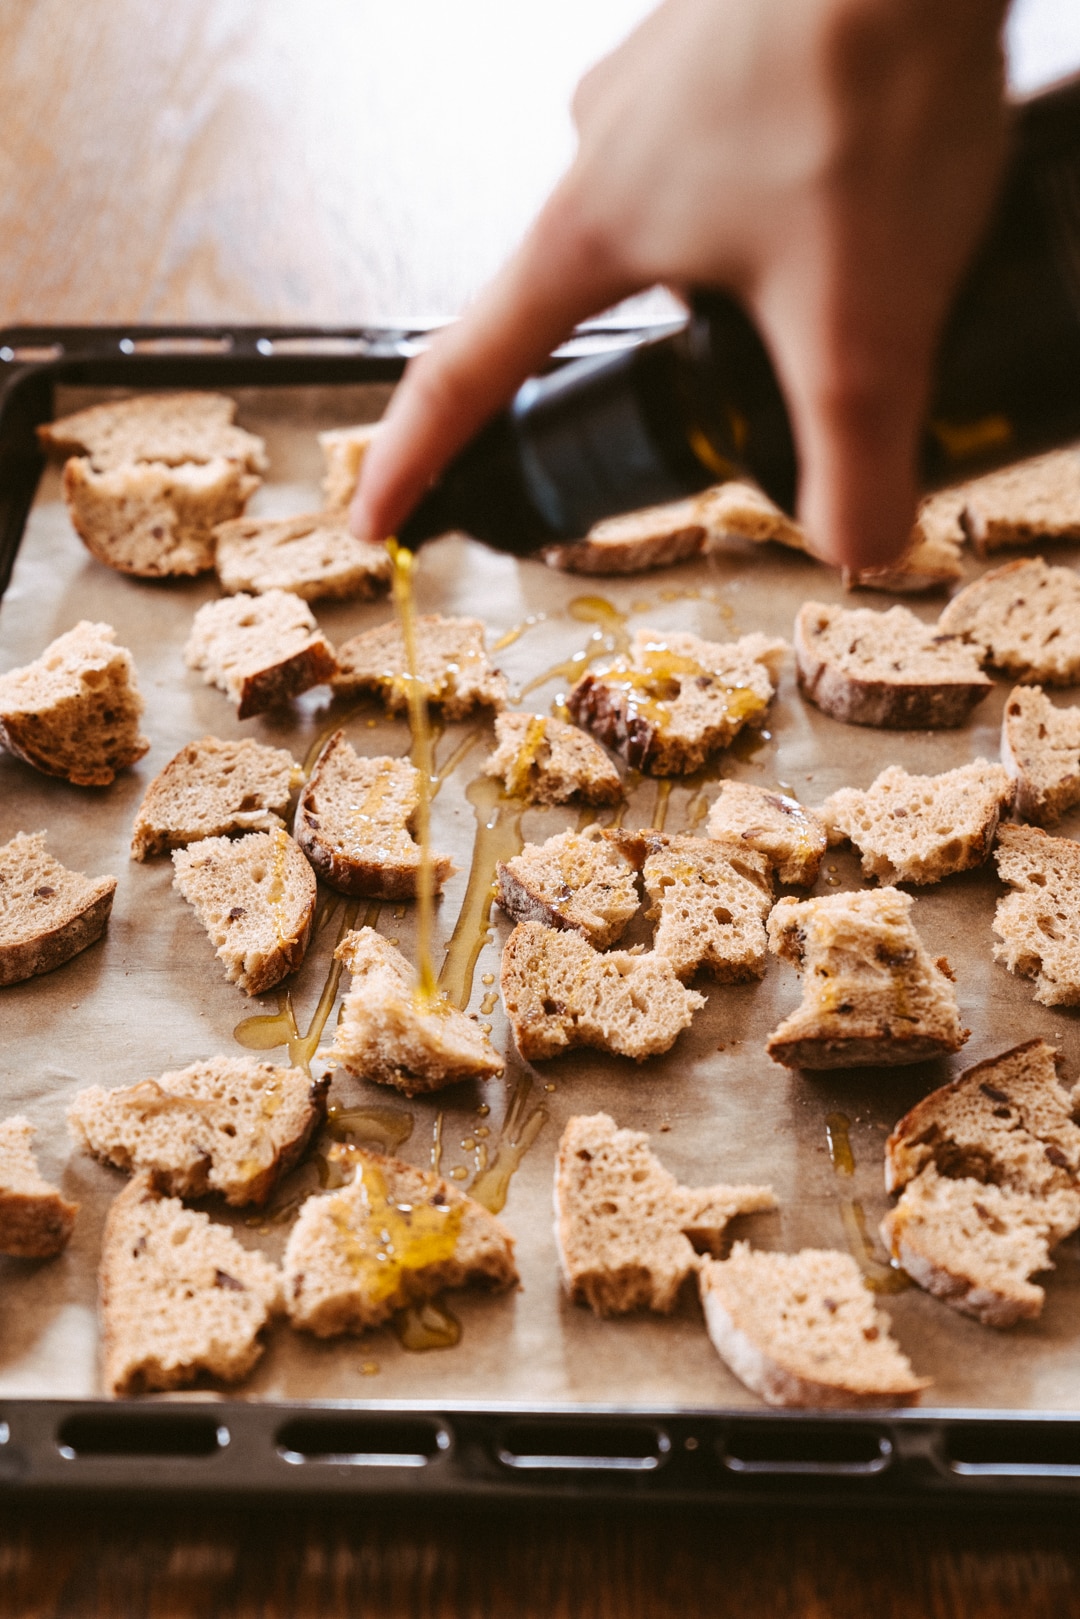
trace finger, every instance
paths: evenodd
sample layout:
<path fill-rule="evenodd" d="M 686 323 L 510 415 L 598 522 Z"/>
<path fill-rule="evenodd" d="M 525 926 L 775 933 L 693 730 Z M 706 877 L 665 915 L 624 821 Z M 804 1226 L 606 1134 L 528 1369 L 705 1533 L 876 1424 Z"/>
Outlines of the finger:
<path fill-rule="evenodd" d="M 410 364 L 385 416 L 383 425 L 366 456 L 349 518 L 354 534 L 374 542 L 394 532 L 440 471 L 545 360 L 578 322 L 639 289 L 587 223 L 575 196 L 575 184 L 569 176 L 549 200 L 516 253 L 457 323 L 440 331 L 428 350 Z"/>

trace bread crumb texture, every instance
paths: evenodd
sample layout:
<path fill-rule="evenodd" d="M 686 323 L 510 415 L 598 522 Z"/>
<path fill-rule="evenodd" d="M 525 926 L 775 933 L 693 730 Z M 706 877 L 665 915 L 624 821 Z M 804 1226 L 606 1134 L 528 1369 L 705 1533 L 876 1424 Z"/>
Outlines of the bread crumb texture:
<path fill-rule="evenodd" d="M 216 571 L 224 591 L 260 593 L 281 588 L 309 601 L 325 599 L 370 599 L 388 590 L 392 566 L 387 549 L 358 540 L 349 531 L 346 512 L 329 511 L 282 519 L 242 517 L 218 524 L 214 531 Z"/>
<path fill-rule="evenodd" d="M 819 815 L 789 796 L 740 781 L 726 780 L 721 783 L 708 815 L 707 830 L 709 838 L 761 853 L 766 857 L 778 881 L 785 885 L 809 888 L 816 881 L 827 845 L 826 829 Z"/>
<path fill-rule="evenodd" d="M 0 849 L 0 986 L 17 983 L 61 966 L 101 937 L 109 921 L 117 880 L 110 876 L 93 879 L 66 868 L 45 851 L 45 833 L 19 833 Z"/>
<path fill-rule="evenodd" d="M 70 1237 L 79 1205 L 64 1198 L 59 1190 L 41 1176 L 33 1153 L 32 1142 L 36 1126 L 19 1114 L 0 1121 L 0 1252 L 17 1258 L 40 1259 L 53 1256 L 65 1247 Z"/>
<path fill-rule="evenodd" d="M 701 969 L 722 982 L 737 982 L 763 975 L 767 950 L 765 920 L 774 903 L 768 857 L 752 849 L 707 838 L 684 835 L 671 836 L 648 830 L 636 834 L 619 832 L 607 834 L 640 865 L 649 906 L 645 917 L 655 922 L 653 952 L 670 962 L 678 978 L 687 982 Z"/>
<path fill-rule="evenodd" d="M 301 778 L 301 769 L 288 751 L 247 740 L 222 740 L 208 735 L 183 747 L 149 785 L 132 827 L 131 857 L 138 861 L 210 837 L 283 827 L 290 794 Z"/>
<path fill-rule="evenodd" d="M 1064 540 L 1080 539 L 1080 455 L 1073 447 L 1037 457 L 999 469 L 963 486 L 953 494 L 962 502 L 960 520 L 964 531 L 979 555 L 1049 539 Z"/>
<path fill-rule="evenodd" d="M 1008 824 L 999 828 L 995 857 L 1000 878 L 1013 890 L 998 901 L 992 928 L 1002 942 L 994 946 L 994 957 L 1019 976 L 1035 978 L 1035 999 L 1047 1006 L 1080 1004 L 1080 941 L 1075 923 L 1080 912 L 1080 844 L 1069 838 L 1056 837 L 1036 827 Z"/>
<path fill-rule="evenodd" d="M 825 801 L 819 812 L 834 842 L 850 840 L 859 851 L 863 873 L 887 883 L 904 882 L 923 886 L 982 864 L 992 848 L 1000 818 L 1011 806 L 1014 788 L 1005 767 L 979 760 L 935 776 L 912 775 L 899 766 L 887 766 L 866 790 L 843 788 Z"/>
<path fill-rule="evenodd" d="M 1073 568 L 1048 566 L 1041 557 L 1016 560 L 987 573 L 960 592 L 944 610 L 938 623 L 942 633 L 963 637 L 986 663 L 1020 681 L 1069 686 L 1080 680 L 1080 575 Z"/>
<path fill-rule="evenodd" d="M 416 620 L 417 674 L 429 703 L 439 707 L 447 721 L 464 718 L 479 708 L 502 709 L 508 699 L 506 678 L 489 663 L 484 643 L 485 629 L 481 620 L 421 614 Z M 336 691 L 349 694 L 367 692 L 377 695 L 391 712 L 403 712 L 408 706 L 409 674 L 403 634 L 398 621 L 392 620 L 345 641 L 337 650 L 337 671 L 332 682 Z"/>
<path fill-rule="evenodd" d="M 526 844 L 519 855 L 497 866 L 497 900 L 502 909 L 515 920 L 543 922 L 547 927 L 574 931 L 601 949 L 617 940 L 639 908 L 636 866 L 633 860 L 595 824 L 579 832 L 569 831 L 552 836 L 541 845 Z"/>
<path fill-rule="evenodd" d="M 502 781 L 507 794 L 533 803 L 556 804 L 575 798 L 590 804 L 616 803 L 622 796 L 621 776 L 601 746 L 581 729 L 555 717 L 528 713 L 505 711 L 495 716 L 496 747 L 484 763 L 484 773 Z"/>
<path fill-rule="evenodd" d="M 274 589 L 257 596 L 241 594 L 204 604 L 196 613 L 184 653 L 188 667 L 202 672 L 205 681 L 221 690 L 237 704 L 237 716 L 241 719 L 272 709 L 304 691 L 331 679 L 336 667 L 334 653 L 305 602 L 289 592 Z"/>
<path fill-rule="evenodd" d="M 1001 737 L 1001 761 L 1015 782 L 1015 810 L 1019 819 L 1045 827 L 1054 825 L 1066 811 L 1080 802 L 1080 707 L 1056 707 L 1039 686 L 1018 686 L 1009 694 L 1003 715 Z"/>

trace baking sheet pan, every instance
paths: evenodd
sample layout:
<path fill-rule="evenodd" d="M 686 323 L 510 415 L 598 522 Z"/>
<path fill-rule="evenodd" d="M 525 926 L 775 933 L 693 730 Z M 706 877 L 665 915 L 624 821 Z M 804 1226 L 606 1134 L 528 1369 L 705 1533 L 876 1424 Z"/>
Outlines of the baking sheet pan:
<path fill-rule="evenodd" d="M 769 1181 L 780 1210 L 738 1221 L 732 1232 L 768 1249 L 851 1245 L 874 1283 L 893 1285 L 875 1229 L 889 1202 L 882 1188 L 882 1150 L 889 1127 L 920 1096 L 966 1066 L 1036 1034 L 1058 1045 L 1069 1083 L 1080 1077 L 1075 1013 L 1034 1004 L 1029 984 L 991 962 L 991 918 L 1000 887 L 990 867 L 918 892 L 913 918 L 931 953 L 950 957 L 970 1042 L 953 1062 L 825 1075 L 790 1073 L 765 1057 L 764 1038 L 800 998 L 796 973 L 772 958 L 760 984 L 703 986 L 709 1002 L 668 1055 L 639 1065 L 588 1051 L 531 1067 L 517 1056 L 490 982 L 510 923 L 494 910 L 468 1001 L 507 1058 L 503 1078 L 410 1101 L 337 1072 L 331 1101 L 392 1116 L 404 1158 L 427 1165 L 439 1133 L 442 1171 L 468 1188 L 484 1155 L 506 1167 L 523 1133 L 532 1141 L 509 1180 L 503 1217 L 516 1238 L 522 1289 L 500 1298 L 460 1292 L 447 1301 L 463 1327 L 458 1346 L 419 1354 L 405 1349 L 390 1330 L 322 1344 L 277 1323 L 258 1369 L 238 1393 L 244 1402 L 399 1402 L 429 1411 L 457 1407 L 757 1412 L 761 1406 L 714 1355 L 690 1289 L 674 1317 L 600 1321 L 564 1299 L 550 1226 L 553 1153 L 568 1115 L 605 1109 L 622 1125 L 648 1130 L 664 1163 L 685 1182 Z M 225 981 L 204 933 L 171 885 L 171 861 L 130 862 L 130 824 L 147 783 L 184 742 L 208 732 L 288 746 L 299 760 L 337 722 L 361 753 L 404 753 L 408 729 L 371 704 L 332 703 L 326 687 L 307 694 L 286 711 L 240 723 L 227 699 L 183 667 L 182 648 L 194 609 L 217 593 L 213 581 L 161 584 L 125 579 L 94 562 L 71 530 L 53 466 L 42 476 L 0 615 L 0 669 L 24 663 L 81 617 L 109 621 L 136 658 L 151 752 L 106 790 L 71 788 L 0 754 L 0 841 L 41 828 L 67 865 L 120 879 L 107 938 L 57 972 L 5 990 L 0 1005 L 0 1108 L 34 1119 L 43 1170 L 82 1206 L 70 1248 L 40 1265 L 0 1258 L 0 1400 L 83 1401 L 100 1396 L 94 1278 L 105 1211 L 124 1178 L 73 1149 L 63 1119 L 69 1100 L 81 1086 L 129 1084 L 217 1052 L 240 1054 L 233 1032 L 242 1019 L 278 1011 L 276 993 L 252 1002 Z M 845 600 L 839 581 L 809 560 L 775 548 L 733 547 L 701 562 L 627 580 L 585 580 L 498 555 L 461 536 L 425 547 L 416 580 L 419 610 L 481 615 L 515 694 L 579 653 L 599 653 L 640 624 L 725 639 L 754 630 L 787 636 L 803 599 Z M 668 787 L 645 779 L 629 792 L 625 826 L 697 827 L 722 775 L 785 788 L 812 804 L 843 784 L 866 786 L 887 762 L 930 773 L 979 757 L 995 759 L 1005 682 L 959 731 L 899 734 L 841 726 L 801 701 L 790 657 L 763 732 L 719 758 L 712 775 Z M 881 1298 L 917 1371 L 934 1378 L 921 1412 L 1080 1413 L 1080 1243 L 1073 1237 L 1059 1248 L 1042 1318 L 999 1334 L 958 1316 L 912 1286 Z M 267 439 L 272 471 L 248 510 L 283 515 L 318 506 L 318 429 L 378 416 L 389 390 L 379 386 L 236 389 L 241 423 Z M 436 963 L 455 929 L 476 853 L 504 844 L 513 810 L 478 839 L 478 823 L 499 820 L 489 788 L 476 786 L 492 730 L 479 720 L 445 728 L 436 761 L 447 770 L 433 809 L 433 842 L 458 864 L 437 909 Z M 263 1214 L 208 1207 L 248 1244 L 278 1256 L 295 1200 L 318 1185 L 319 1155 L 281 1184 Z M 324 983 L 344 907 L 325 894 L 321 928 L 290 988 L 299 1028 L 306 1029 Z M 330 640 L 341 640 L 389 616 L 384 602 L 315 607 Z M 528 809 L 520 833 L 534 842 L 577 822 L 577 809 Z M 815 893 L 860 886 L 855 856 L 830 852 Z M 383 906 L 376 926 L 412 953 L 412 907 Z M 539 683 L 521 704 L 545 709 L 568 684 L 565 671 Z M 101 391 L 60 389 L 56 415 L 105 396 Z M 835 1142 L 846 1127 L 855 1171 L 838 1168 Z M 914 606 L 930 619 L 940 602 Z"/>

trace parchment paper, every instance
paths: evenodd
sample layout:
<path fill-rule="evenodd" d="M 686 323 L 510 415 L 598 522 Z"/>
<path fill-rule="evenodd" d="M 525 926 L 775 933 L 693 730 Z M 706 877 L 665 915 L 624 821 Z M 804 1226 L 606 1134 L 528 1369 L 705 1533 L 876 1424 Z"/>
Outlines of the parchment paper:
<path fill-rule="evenodd" d="M 506 1059 L 506 1077 L 412 1101 L 337 1073 L 331 1100 L 413 1115 L 402 1156 L 427 1165 L 437 1116 L 442 1113 L 442 1171 L 475 1170 L 475 1152 L 459 1145 L 485 1125 L 493 1151 L 512 1096 L 521 1120 L 541 1106 L 548 1117 L 512 1180 L 503 1216 L 516 1238 L 522 1290 L 499 1298 L 463 1292 L 448 1300 L 465 1329 L 455 1349 L 407 1353 L 389 1330 L 321 1345 L 277 1323 L 264 1358 L 241 1392 L 253 1398 L 366 1399 L 682 1406 L 757 1404 L 713 1353 L 690 1288 L 675 1316 L 602 1322 L 564 1300 L 551 1230 L 552 1155 L 568 1115 L 605 1109 L 622 1125 L 649 1130 L 662 1161 L 685 1182 L 771 1182 L 781 1209 L 739 1221 L 732 1231 L 762 1247 L 845 1246 L 858 1199 L 879 1265 L 883 1140 L 900 1113 L 953 1072 L 1038 1034 L 1061 1047 L 1068 1081 L 1080 1077 L 1076 1014 L 1035 1005 L 1029 984 L 992 963 L 991 919 L 1000 887 L 990 867 L 918 892 L 914 919 L 931 953 L 949 955 L 971 1040 L 953 1063 L 815 1077 L 787 1072 L 764 1056 L 764 1037 L 800 999 L 795 971 L 771 958 L 763 982 L 735 987 L 703 983 L 709 1002 L 667 1056 L 640 1064 L 584 1052 L 531 1068 L 516 1056 L 499 1006 L 486 1018 Z M 120 879 L 108 936 L 59 971 L 0 992 L 0 1117 L 22 1110 L 38 1124 L 41 1167 L 82 1205 L 70 1248 L 41 1264 L 0 1259 L 0 1395 L 75 1397 L 99 1395 L 95 1277 L 103 1219 L 124 1178 L 73 1148 L 63 1115 L 79 1087 L 130 1084 L 215 1053 L 240 1054 L 232 1032 L 240 1018 L 277 1009 L 275 994 L 254 1003 L 226 982 L 206 935 L 173 887 L 168 858 L 135 865 L 127 856 L 131 822 L 146 785 L 182 744 L 207 732 L 287 745 L 298 759 L 346 707 L 321 687 L 283 713 L 239 723 L 228 699 L 183 667 L 182 648 L 194 609 L 217 592 L 213 581 L 156 585 L 126 579 L 93 561 L 71 530 L 54 468 L 44 476 L 0 617 L 0 669 L 24 663 L 81 617 L 108 621 L 135 655 L 152 751 L 106 790 L 73 788 L 0 755 L 0 842 L 20 831 L 48 830 L 50 849 L 71 867 Z M 515 688 L 587 646 L 596 627 L 567 612 L 577 598 L 601 596 L 640 623 L 723 639 L 754 630 L 787 635 L 803 599 L 843 600 L 839 581 L 815 563 L 777 548 L 737 547 L 703 562 L 625 581 L 574 578 L 449 537 L 424 549 L 418 580 L 419 610 L 480 614 L 495 638 L 542 614 L 496 656 Z M 1060 1247 L 1042 1318 L 1002 1333 L 978 1326 L 913 1288 L 882 1300 L 917 1370 L 935 1379 L 925 1407 L 1080 1408 L 1080 1245 L 1074 1237 Z M 930 773 L 978 757 L 997 758 L 1003 682 L 961 731 L 898 734 L 841 726 L 802 702 L 789 659 L 759 746 L 735 746 L 714 772 L 786 789 L 813 804 L 844 783 L 865 787 L 888 762 Z M 321 463 L 314 432 L 379 414 L 385 389 L 239 391 L 241 423 L 268 438 L 273 471 L 249 509 L 282 515 L 317 507 Z M 475 743 L 441 788 L 433 809 L 434 844 L 458 862 L 438 909 L 436 963 L 459 915 L 477 819 L 466 794 L 491 742 L 490 724 L 450 726 L 437 744 L 443 764 L 475 729 Z M 311 1162 L 278 1188 L 268 1217 L 205 1205 L 248 1245 L 279 1255 L 289 1226 L 273 1211 L 319 1183 Z M 701 782 L 664 790 L 648 779 L 633 789 L 624 824 L 651 825 L 659 803 L 673 831 L 701 808 Z M 342 914 L 337 908 L 290 986 L 303 1030 L 322 987 Z M 408 731 L 367 704 L 345 719 L 350 740 L 364 753 L 405 752 Z M 315 608 L 332 641 L 385 620 L 391 609 L 384 602 Z M 479 1010 L 510 924 L 499 912 L 477 966 L 470 1007 Z M 849 1180 L 831 1166 L 826 1118 L 846 1114 L 857 1167 Z M 829 854 L 815 893 L 859 886 L 857 859 L 847 851 Z M 527 812 L 522 831 L 536 841 L 577 821 L 575 808 Z M 412 915 L 385 905 L 377 926 L 412 953 Z M 568 682 L 556 677 L 524 701 L 542 711 Z M 58 414 L 102 396 L 74 391 L 58 400 Z M 939 601 L 915 606 L 933 618 Z"/>

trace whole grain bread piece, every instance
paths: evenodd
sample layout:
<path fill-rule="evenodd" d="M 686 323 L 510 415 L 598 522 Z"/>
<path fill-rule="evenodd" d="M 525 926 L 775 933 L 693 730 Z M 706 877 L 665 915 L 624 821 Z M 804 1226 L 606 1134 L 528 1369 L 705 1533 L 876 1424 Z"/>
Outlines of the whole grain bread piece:
<path fill-rule="evenodd" d="M 342 1190 L 307 1198 L 289 1235 L 283 1262 L 286 1307 L 293 1326 L 321 1338 L 362 1333 L 381 1324 L 399 1309 L 431 1299 L 445 1289 L 476 1286 L 502 1292 L 518 1282 L 511 1235 L 494 1215 L 438 1174 L 365 1149 L 337 1145 L 331 1149 L 331 1159 L 355 1170 L 355 1179 Z"/>
<path fill-rule="evenodd" d="M 31 1147 L 35 1126 L 25 1117 L 18 1115 L 0 1121 L 0 1252 L 17 1258 L 42 1259 L 59 1253 L 69 1240 L 79 1205 L 64 1198 L 60 1191 L 41 1176 Z"/>
<path fill-rule="evenodd" d="M 656 776 L 687 774 L 701 767 L 712 754 L 729 744 L 745 724 L 762 721 L 773 695 L 786 642 L 759 634 L 748 635 L 733 643 L 712 643 L 688 632 L 661 632 L 645 628 L 636 633 L 628 656 L 582 676 L 566 698 L 569 715 L 634 767 Z"/>
<path fill-rule="evenodd" d="M 1077 918 L 1080 914 L 1080 844 L 1071 839 L 1052 836 L 1039 828 L 1023 825 L 1004 825 L 999 828 L 995 855 L 999 876 L 1013 891 L 998 901 L 992 927 L 1002 942 L 994 946 L 994 957 L 1019 976 L 1036 978 L 1035 999 L 1047 1006 L 1080 1004 L 1080 936 L 1077 931 Z"/>
<path fill-rule="evenodd" d="M 416 621 L 418 673 L 429 703 L 438 706 L 446 720 L 462 719 L 478 708 L 502 709 L 507 701 L 507 679 L 490 664 L 484 646 L 484 625 L 479 619 L 455 618 L 420 614 Z M 403 635 L 398 621 L 392 620 L 347 640 L 337 649 L 337 671 L 332 682 L 337 692 L 349 694 L 369 692 L 379 696 L 392 713 L 407 709 L 409 677 Z"/>
<path fill-rule="evenodd" d="M 131 831 L 131 859 L 140 860 L 208 838 L 222 837 L 231 832 L 269 832 L 283 824 L 291 790 L 300 783 L 302 771 L 290 752 L 252 741 L 224 742 L 215 736 L 204 736 L 180 749 L 148 786 Z"/>
<path fill-rule="evenodd" d="M 253 833 L 232 840 L 223 837 L 209 838 L 173 852 L 174 886 L 194 909 L 225 968 L 226 978 L 252 997 L 266 992 L 301 964 L 310 938 L 317 895 L 316 879 L 304 855 L 283 829 Z"/>
<path fill-rule="evenodd" d="M 739 1380 L 773 1406 L 829 1408 L 912 1405 L 930 1382 L 918 1376 L 890 1334 L 890 1318 L 876 1307 L 853 1258 L 844 1252 L 808 1249 L 792 1254 L 755 1250 L 739 1241 L 726 1261 L 704 1260 L 699 1271 L 699 1287 L 709 1335 L 719 1355 Z"/>
<path fill-rule="evenodd" d="M 215 527 L 240 514 L 261 480 L 244 470 L 242 463 L 219 456 L 206 462 L 174 465 L 151 461 L 132 462 L 97 472 L 88 457 L 71 458 L 64 466 L 62 487 L 72 524 L 89 551 L 98 560 L 123 574 L 150 579 L 194 576 L 214 568 Z"/>
<path fill-rule="evenodd" d="M 705 490 L 697 499 L 699 515 L 707 530 L 706 548 L 712 552 L 731 539 L 752 541 L 756 543 L 775 542 L 803 553 L 808 550 L 805 531 L 763 492 L 753 484 L 732 480 Z"/>
<path fill-rule="evenodd" d="M 724 780 L 712 805 L 706 825 L 708 837 L 760 852 L 766 857 L 781 884 L 810 888 L 817 878 L 827 845 L 826 830 L 818 814 L 787 795 L 741 781 Z"/>
<path fill-rule="evenodd" d="M 344 508 L 349 505 L 355 492 L 362 462 L 379 427 L 379 423 L 368 423 L 340 429 L 329 430 L 318 433 L 318 440 L 324 459 L 325 473 L 322 488 L 327 509 Z"/>
<path fill-rule="evenodd" d="M 205 464 L 223 456 L 254 473 L 266 472 L 268 464 L 263 440 L 235 425 L 236 401 L 217 393 L 188 391 L 163 394 L 144 394 L 96 405 L 38 427 L 37 434 L 44 448 L 88 456 L 95 470 L 102 471 L 133 463 L 156 462 L 175 467 L 187 463 Z"/>
<path fill-rule="evenodd" d="M 370 926 L 347 933 L 334 954 L 352 973 L 352 983 L 343 1000 L 340 1019 L 329 1056 L 358 1077 L 396 1088 L 408 1096 L 431 1092 L 466 1079 L 487 1079 L 502 1070 L 503 1062 L 477 1023 L 441 997 L 429 1004 L 417 992 L 413 968 L 401 953 Z"/>
<path fill-rule="evenodd" d="M 116 645 L 113 626 L 83 620 L 53 641 L 34 662 L 0 675 L 0 742 L 9 751 L 45 774 L 62 777 L 78 786 L 105 786 L 147 752 L 150 740 L 140 733 L 138 723 L 145 705 L 138 687 L 134 662 L 128 649 Z"/>
<path fill-rule="evenodd" d="M 557 1151 L 554 1188 L 556 1242 L 564 1281 L 573 1302 L 587 1304 L 601 1317 L 644 1309 L 670 1315 L 688 1276 L 699 1268 L 697 1248 L 718 1254 L 727 1225 L 738 1215 L 774 1209 L 777 1205 L 771 1187 L 718 1185 L 700 1188 L 683 1187 L 652 1153 L 647 1134 L 618 1128 L 609 1115 L 573 1116 L 567 1122 Z"/>
<path fill-rule="evenodd" d="M 1041 557 L 1018 559 L 990 571 L 958 593 L 944 609 L 939 620 L 940 631 L 968 642 L 982 661 L 1022 682 L 1043 682 L 1050 685 L 1074 685 L 1080 680 L 1080 573 L 1069 567 L 1049 567 Z"/>
<path fill-rule="evenodd" d="M 216 544 L 215 565 L 222 588 L 228 593 L 245 592 L 260 593 L 280 588 L 309 601 L 328 599 L 370 599 L 388 590 L 393 565 L 386 548 L 360 541 L 350 533 L 345 511 L 333 510 L 288 518 L 242 517 L 218 524 L 213 533 Z"/>
<path fill-rule="evenodd" d="M 934 776 L 914 776 L 895 764 L 880 772 L 868 789 L 843 788 L 827 799 L 818 812 L 827 827 L 832 844 L 850 840 L 860 854 L 863 873 L 888 883 L 901 882 L 925 886 L 984 863 L 990 853 L 1001 816 L 1011 807 L 1014 787 L 1004 766 L 980 760 Z"/>
<path fill-rule="evenodd" d="M 703 996 L 683 986 L 666 957 L 623 950 L 600 953 L 576 932 L 559 932 L 533 920 L 515 926 L 503 950 L 500 982 L 503 1001 L 520 1055 L 528 1060 L 543 1060 L 575 1046 L 589 1047 L 641 1060 L 670 1050 L 680 1032 L 691 1023 L 693 1012 L 705 1004 Z"/>
<path fill-rule="evenodd" d="M 519 855 L 506 862 L 498 862 L 496 898 L 501 908 L 516 921 L 536 920 L 550 928 L 573 930 L 599 948 L 605 948 L 619 937 L 639 908 L 636 862 L 594 824 L 579 832 L 568 831 L 552 836 L 540 845 L 526 844 Z"/>
<path fill-rule="evenodd" d="M 1015 811 L 1018 819 L 1046 827 L 1054 825 L 1068 809 L 1080 802 L 1080 707 L 1056 707 L 1039 686 L 1018 686 L 1008 695 L 1003 714 L 1000 748 L 1002 763 L 1015 782 Z"/>
<path fill-rule="evenodd" d="M 1009 547 L 1025 545 L 1045 540 L 1080 540 L 1080 453 L 1073 447 L 1042 455 L 999 469 L 965 485 L 961 521 L 966 534 L 977 553 L 983 555 Z"/>
<path fill-rule="evenodd" d="M 900 1199 L 881 1221 L 881 1237 L 895 1260 L 920 1287 L 957 1310 L 989 1326 L 1003 1328 L 1040 1315 L 1045 1299 L 1044 1289 L 1029 1278 L 1054 1267 L 1049 1256 L 1054 1246 L 1080 1225 L 1080 1194 L 1062 1189 L 1040 1196 L 972 1178 L 942 1177 L 931 1164 L 909 1183 Z"/>
<path fill-rule="evenodd" d="M 216 1192 L 232 1206 L 264 1205 L 278 1180 L 298 1162 L 323 1119 L 329 1078 L 314 1082 L 298 1068 L 276 1066 L 248 1057 L 217 1056 L 130 1086 L 109 1090 L 94 1086 L 77 1093 L 66 1115 L 72 1136 L 87 1152 L 125 1171 L 152 1171 L 157 1189 L 179 1198 L 194 1198 Z"/>
<path fill-rule="evenodd" d="M 261 1333 L 282 1305 L 280 1272 L 260 1254 L 243 1248 L 226 1226 L 211 1222 L 206 1214 L 187 1210 L 178 1199 L 162 1196 L 149 1173 L 139 1173 L 113 1202 L 105 1224 L 99 1278 L 104 1384 L 115 1395 L 187 1387 L 205 1375 L 230 1384 L 244 1378 L 262 1354 Z"/>
<path fill-rule="evenodd" d="M 751 849 L 706 838 L 645 830 L 639 833 L 613 832 L 605 834 L 641 868 L 646 895 L 652 903 L 645 916 L 655 923 L 652 951 L 669 961 L 679 979 L 688 981 L 701 969 L 722 982 L 738 982 L 763 975 L 768 941 L 764 922 L 773 904 L 770 864 L 766 856 Z"/>
<path fill-rule="evenodd" d="M 802 901 L 784 897 L 774 907 L 767 926 L 772 952 L 793 963 L 803 974 L 803 1001 L 769 1037 L 766 1048 L 772 1058 L 790 1067 L 821 1069 L 868 1065 L 896 1066 L 959 1051 L 970 1032 L 962 1026 L 947 961 L 930 959 L 911 921 L 912 897 L 890 886 Z"/>
<path fill-rule="evenodd" d="M 187 667 L 201 671 L 206 682 L 219 688 L 235 702 L 240 720 L 267 711 L 318 684 L 331 680 L 337 667 L 333 650 L 304 601 L 289 592 L 274 589 L 257 596 L 241 594 L 204 604 L 196 613 L 185 649 Z"/>
<path fill-rule="evenodd" d="M 422 851 L 413 836 L 419 800 L 420 772 L 406 759 L 387 757 L 359 757 L 339 729 L 328 739 L 301 794 L 296 813 L 293 835 L 319 877 L 338 892 L 350 895 L 393 900 L 416 897 Z M 455 868 L 450 856 L 431 854 L 432 889 L 438 893 Z"/>
<path fill-rule="evenodd" d="M 699 507 L 699 496 L 625 513 L 604 519 L 592 527 L 583 539 L 575 543 L 549 547 L 542 553 L 549 566 L 575 573 L 599 575 L 626 575 L 670 565 L 698 555 L 705 544 L 707 532 Z"/>
<path fill-rule="evenodd" d="M 575 798 L 590 804 L 616 803 L 623 795 L 620 775 L 600 745 L 578 727 L 554 717 L 529 713 L 504 711 L 495 716 L 496 747 L 484 763 L 484 774 L 502 780 L 507 794 L 536 803 L 557 804 Z"/>
<path fill-rule="evenodd" d="M 883 613 L 864 608 L 848 609 L 812 601 L 804 603 L 796 617 L 794 639 L 798 683 L 803 695 L 829 716 L 844 723 L 892 729 L 948 728 L 964 724 L 972 708 L 990 692 L 993 682 L 980 670 L 978 652 L 938 626 L 925 625 L 907 609 L 898 605 Z"/>
<path fill-rule="evenodd" d="M 117 880 L 110 876 L 93 879 L 68 869 L 49 855 L 45 848 L 46 833 L 18 834 L 0 849 L 0 986 L 14 984 L 58 968 L 101 937 L 110 917 Z"/>

